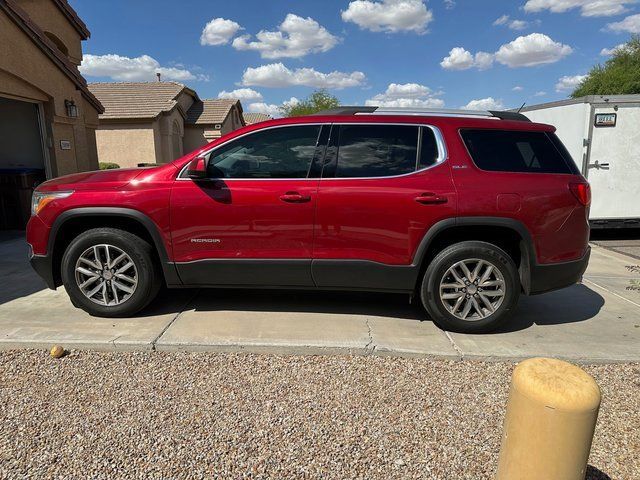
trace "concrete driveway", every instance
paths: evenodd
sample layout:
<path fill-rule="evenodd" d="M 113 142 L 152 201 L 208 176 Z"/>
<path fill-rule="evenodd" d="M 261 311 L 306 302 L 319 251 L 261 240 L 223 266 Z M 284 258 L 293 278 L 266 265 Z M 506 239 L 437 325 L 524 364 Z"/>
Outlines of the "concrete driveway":
<path fill-rule="evenodd" d="M 634 258 L 594 245 L 590 264 L 583 284 L 537 297 L 522 297 L 518 310 L 510 323 L 503 331 L 485 335 L 465 335 L 441 331 L 416 307 L 409 305 L 407 296 L 380 294 L 322 292 L 215 290 L 168 290 L 136 318 L 124 319 L 93 318 L 71 305 L 64 289 L 48 290 L 28 265 L 26 245 L 20 233 L 0 236 L 0 349 L 48 347 L 56 342 L 70 348 L 130 350 L 185 350 L 240 351 L 304 354 L 357 354 L 406 355 L 492 359 L 514 359 L 542 355 L 586 362 L 640 361 L 640 292 L 627 289 L 632 279 L 640 279 L 625 267 L 639 263 Z"/>

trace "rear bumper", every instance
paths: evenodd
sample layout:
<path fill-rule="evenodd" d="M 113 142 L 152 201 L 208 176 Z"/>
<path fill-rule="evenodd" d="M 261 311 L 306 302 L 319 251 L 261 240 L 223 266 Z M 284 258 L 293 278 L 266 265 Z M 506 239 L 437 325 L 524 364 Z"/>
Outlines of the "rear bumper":
<path fill-rule="evenodd" d="M 581 259 L 573 261 L 553 264 L 539 265 L 531 266 L 529 295 L 535 295 L 567 287 L 579 282 L 587 267 L 590 256 L 591 247 L 588 247 L 586 253 Z"/>
<path fill-rule="evenodd" d="M 53 276 L 52 260 L 49 255 L 35 255 L 31 252 L 29 260 L 32 267 L 44 281 L 49 288 L 55 290 L 56 288 L 55 282 Z"/>

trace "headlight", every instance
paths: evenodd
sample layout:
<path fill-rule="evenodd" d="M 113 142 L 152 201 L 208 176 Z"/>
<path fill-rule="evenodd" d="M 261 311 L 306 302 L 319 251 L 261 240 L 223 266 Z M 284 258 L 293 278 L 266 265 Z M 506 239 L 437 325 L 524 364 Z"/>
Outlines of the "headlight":
<path fill-rule="evenodd" d="M 31 215 L 36 215 L 50 202 L 54 200 L 68 197 L 74 192 L 72 191 L 44 192 L 34 191 L 32 198 L 31 207 Z"/>

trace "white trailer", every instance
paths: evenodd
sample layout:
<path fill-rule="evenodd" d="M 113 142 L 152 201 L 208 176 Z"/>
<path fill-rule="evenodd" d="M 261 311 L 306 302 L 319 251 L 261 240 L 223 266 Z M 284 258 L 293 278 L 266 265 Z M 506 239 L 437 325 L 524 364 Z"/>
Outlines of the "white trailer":
<path fill-rule="evenodd" d="M 524 108 L 520 111 L 533 121 L 554 125 L 557 129 L 557 134 L 571 154 L 578 167 L 591 184 L 592 194 L 590 221 L 592 227 L 608 228 L 619 227 L 640 227 L 640 95 L 614 95 L 610 96 L 589 96 L 561 101 L 530 106 Z"/>

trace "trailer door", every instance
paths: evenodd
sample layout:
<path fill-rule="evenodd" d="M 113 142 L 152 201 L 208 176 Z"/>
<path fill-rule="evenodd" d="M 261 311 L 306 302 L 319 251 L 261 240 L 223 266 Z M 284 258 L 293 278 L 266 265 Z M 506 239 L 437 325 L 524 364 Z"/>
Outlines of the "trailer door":
<path fill-rule="evenodd" d="M 588 159 L 588 169 L 586 173 L 592 189 L 592 202 L 590 220 L 603 220 L 640 219 L 640 104 L 625 105 L 618 104 L 616 109 L 612 106 L 593 106 L 591 120 L 592 137 Z"/>

